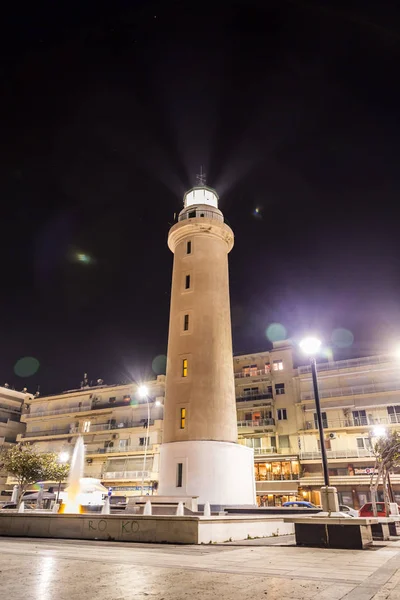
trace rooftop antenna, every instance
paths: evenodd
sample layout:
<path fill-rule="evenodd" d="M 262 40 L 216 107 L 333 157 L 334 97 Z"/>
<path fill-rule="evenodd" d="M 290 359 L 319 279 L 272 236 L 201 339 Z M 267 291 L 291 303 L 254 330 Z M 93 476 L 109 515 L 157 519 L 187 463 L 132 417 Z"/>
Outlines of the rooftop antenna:
<path fill-rule="evenodd" d="M 200 174 L 197 174 L 196 177 L 197 181 L 199 186 L 204 186 L 206 182 L 206 175 L 203 171 L 202 164 L 200 167 Z"/>

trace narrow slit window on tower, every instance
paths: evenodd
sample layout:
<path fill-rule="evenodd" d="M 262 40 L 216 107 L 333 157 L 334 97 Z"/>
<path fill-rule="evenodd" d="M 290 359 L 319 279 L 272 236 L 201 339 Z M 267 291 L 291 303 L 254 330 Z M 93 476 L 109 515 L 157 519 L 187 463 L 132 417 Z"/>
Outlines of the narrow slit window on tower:
<path fill-rule="evenodd" d="M 190 274 L 186 275 L 185 280 L 185 289 L 190 289 L 190 275 L 188 275 Z"/>
<path fill-rule="evenodd" d="M 180 429 L 185 429 L 186 421 L 186 408 L 181 408 L 180 411 Z"/>
<path fill-rule="evenodd" d="M 189 329 L 189 316 L 190 315 L 186 314 L 184 316 L 184 331 L 188 331 Z"/>
<path fill-rule="evenodd" d="M 188 361 L 187 359 L 183 359 L 182 364 L 182 377 L 187 377 L 188 375 Z"/>
<path fill-rule="evenodd" d="M 186 252 L 187 254 L 191 254 L 191 241 L 188 241 L 187 244 Z"/>
<path fill-rule="evenodd" d="M 183 476 L 183 463 L 177 463 L 177 483 L 176 487 L 182 488 Z"/>

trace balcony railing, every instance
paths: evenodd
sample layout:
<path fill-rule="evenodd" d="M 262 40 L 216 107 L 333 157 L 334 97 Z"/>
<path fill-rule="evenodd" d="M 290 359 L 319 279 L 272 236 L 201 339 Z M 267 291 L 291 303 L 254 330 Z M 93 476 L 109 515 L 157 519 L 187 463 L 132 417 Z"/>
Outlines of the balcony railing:
<path fill-rule="evenodd" d="M 392 355 L 377 355 L 373 356 L 346 360 L 327 362 L 329 363 L 318 363 L 317 366 L 318 371 L 336 370 L 348 368 L 361 367 L 366 365 L 377 364 L 382 364 L 394 361 Z M 298 366 L 298 374 L 308 373 L 312 370 L 309 364 L 304 366 Z"/>
<path fill-rule="evenodd" d="M 283 481 L 298 480 L 299 478 L 299 474 L 290 473 L 288 474 L 275 475 L 270 473 L 265 474 L 267 475 L 261 476 L 256 476 L 255 479 L 256 482 L 273 481 Z"/>
<path fill-rule="evenodd" d="M 118 471 L 116 472 L 109 472 L 103 473 L 102 478 L 104 480 L 124 479 L 133 480 L 141 480 L 142 478 L 147 479 L 150 477 L 151 471 Z"/>
<path fill-rule="evenodd" d="M 13 413 L 20 414 L 21 414 L 21 407 L 19 408 L 12 406 L 6 404 L 0 403 L 0 409 L 2 409 Z"/>
<path fill-rule="evenodd" d="M 275 424 L 275 420 L 271 418 L 265 418 L 267 419 L 248 420 L 242 421 L 238 421 L 237 426 L 240 427 L 251 427 L 270 426 L 274 426 Z"/>
<path fill-rule="evenodd" d="M 323 419 L 323 425 L 324 429 L 334 429 L 356 427 L 373 427 L 377 425 L 387 425 L 400 424 L 400 414 L 393 414 L 383 418 L 372 418 L 364 417 L 340 419 L 339 420 Z M 307 421 L 304 427 L 308 430 L 314 430 L 318 429 L 318 424 L 314 421 Z"/>
<path fill-rule="evenodd" d="M 111 402 L 100 402 L 92 401 L 92 403 L 81 406 L 77 405 L 75 406 L 69 406 L 54 410 L 37 410 L 31 413 L 25 413 L 24 417 L 28 419 L 63 414 L 72 414 L 81 412 L 85 412 L 115 408 L 128 407 L 135 408 L 131 405 L 129 400 L 121 400 L 110 403 Z M 136 406 L 146 404 L 146 401 L 142 399 L 138 399 Z M 155 398 L 150 398 L 150 405 L 155 403 Z"/>
<path fill-rule="evenodd" d="M 21 434 L 21 437 L 26 438 L 60 435 L 64 434 L 71 435 L 75 434 L 88 435 L 101 431 L 117 431 L 124 428 L 142 427 L 145 431 L 147 428 L 142 421 L 128 421 L 116 424 L 106 423 L 108 424 L 91 425 L 89 431 L 84 431 L 79 427 L 70 426 L 64 428 L 40 431 L 32 431 Z M 150 426 L 154 425 L 154 420 L 150 420 L 149 425 Z"/>
<path fill-rule="evenodd" d="M 256 447 L 258 448 L 253 448 L 254 452 L 254 455 L 261 455 L 268 454 L 272 454 L 276 453 L 276 447 Z"/>
<path fill-rule="evenodd" d="M 257 376 L 261 376 L 270 377 L 270 371 L 266 371 L 263 369 L 259 370 L 255 370 L 247 373 L 241 372 L 234 373 L 234 377 L 237 378 L 248 378 Z"/>
<path fill-rule="evenodd" d="M 193 210 L 187 209 L 189 210 L 179 216 L 178 221 L 194 218 L 202 218 L 213 219 L 224 223 L 224 217 L 219 213 L 215 211 L 211 211 L 199 209 L 196 205 L 193 205 Z"/>
<path fill-rule="evenodd" d="M 272 393 L 268 392 L 264 393 L 254 394 L 252 394 L 237 396 L 236 399 L 237 402 L 247 402 L 252 401 L 269 399 L 273 400 L 273 396 Z"/>
<path fill-rule="evenodd" d="M 369 458 L 374 456 L 371 449 L 363 449 L 354 449 L 332 450 L 327 450 L 327 458 L 330 459 L 353 458 Z M 321 451 L 309 452 L 304 452 L 300 451 L 299 456 L 300 460 L 321 460 Z"/>
<path fill-rule="evenodd" d="M 30 438 L 46 436 L 51 436 L 58 435 L 67 434 L 71 433 L 70 428 L 71 427 L 66 427 L 64 428 L 60 428 L 51 430 L 33 431 L 27 432 L 20 434 L 22 438 Z"/>
<path fill-rule="evenodd" d="M 342 387 L 326 389 L 320 389 L 319 392 L 321 398 L 332 398 L 337 397 L 358 395 L 391 391 L 400 391 L 400 380 L 392 382 L 386 382 Z M 301 400 L 307 400 L 314 399 L 314 394 L 312 390 L 307 392 L 301 392 Z"/>
<path fill-rule="evenodd" d="M 139 451 L 144 452 L 146 446 L 142 445 L 134 445 L 136 446 L 115 447 L 99 448 L 91 450 L 92 449 L 87 448 L 86 455 L 95 454 L 121 453 L 133 452 L 137 452 Z M 154 444 L 149 444 L 147 447 L 147 451 L 150 452 L 153 450 Z"/>

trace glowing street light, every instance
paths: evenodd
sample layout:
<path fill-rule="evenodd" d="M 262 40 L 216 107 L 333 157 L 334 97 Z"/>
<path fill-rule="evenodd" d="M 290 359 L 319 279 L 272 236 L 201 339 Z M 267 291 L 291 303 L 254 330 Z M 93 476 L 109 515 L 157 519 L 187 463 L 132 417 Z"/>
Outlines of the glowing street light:
<path fill-rule="evenodd" d="M 148 395 L 148 387 L 145 385 L 140 385 L 138 389 L 139 396 L 142 398 L 146 398 Z"/>
<path fill-rule="evenodd" d="M 64 464 L 68 462 L 70 456 L 68 452 L 64 451 L 65 452 L 60 452 L 59 456 L 58 457 L 58 461 L 62 464 Z"/>
<path fill-rule="evenodd" d="M 323 422 L 322 418 L 318 385 L 316 362 L 315 356 L 318 352 L 322 342 L 316 337 L 306 337 L 299 344 L 304 353 L 310 356 L 310 361 L 314 394 L 320 442 L 321 454 L 324 478 L 324 485 L 328 487 L 330 486 L 329 478 L 329 474 L 323 427 Z"/>
<path fill-rule="evenodd" d="M 382 438 L 382 437 L 386 437 L 387 432 L 385 427 L 381 426 L 378 425 L 373 428 L 373 437 Z"/>
<path fill-rule="evenodd" d="M 319 350 L 321 345 L 321 341 L 318 338 L 314 337 L 308 337 L 303 339 L 300 343 L 300 347 L 304 353 L 310 356 L 317 354 Z"/>

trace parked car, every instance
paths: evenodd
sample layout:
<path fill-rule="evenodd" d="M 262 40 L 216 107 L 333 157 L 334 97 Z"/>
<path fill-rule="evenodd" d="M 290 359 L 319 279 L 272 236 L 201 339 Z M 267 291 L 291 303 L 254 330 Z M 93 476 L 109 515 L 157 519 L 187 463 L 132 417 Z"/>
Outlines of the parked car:
<path fill-rule="evenodd" d="M 359 511 L 359 516 L 362 517 L 374 517 L 373 513 L 372 502 L 368 502 L 361 507 Z M 383 502 L 378 502 L 376 503 L 377 509 L 377 516 L 380 517 L 387 517 L 385 503 Z"/>
<path fill-rule="evenodd" d="M 359 516 L 359 512 L 353 508 L 350 507 L 345 505 L 339 505 L 339 511 L 347 514 L 352 517 L 357 517 Z"/>
<path fill-rule="evenodd" d="M 309 508 L 320 508 L 315 505 L 309 502 L 305 501 L 290 501 L 282 504 L 283 507 L 290 507 Z"/>

